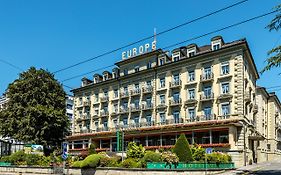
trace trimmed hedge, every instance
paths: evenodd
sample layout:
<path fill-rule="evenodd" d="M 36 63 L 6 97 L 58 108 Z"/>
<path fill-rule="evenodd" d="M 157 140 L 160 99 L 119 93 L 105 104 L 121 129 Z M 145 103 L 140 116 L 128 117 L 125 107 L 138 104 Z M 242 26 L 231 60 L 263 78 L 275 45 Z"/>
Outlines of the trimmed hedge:
<path fill-rule="evenodd" d="M 189 144 L 185 136 L 185 134 L 181 134 L 179 138 L 177 140 L 174 148 L 173 151 L 178 157 L 180 162 L 186 162 L 193 161 L 193 160 Z"/>

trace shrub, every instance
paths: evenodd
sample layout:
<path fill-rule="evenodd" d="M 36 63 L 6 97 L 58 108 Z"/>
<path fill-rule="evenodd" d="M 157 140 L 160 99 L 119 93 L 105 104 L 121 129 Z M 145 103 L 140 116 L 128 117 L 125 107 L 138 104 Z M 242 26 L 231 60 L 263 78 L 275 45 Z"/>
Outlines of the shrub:
<path fill-rule="evenodd" d="M 195 145 L 191 147 L 192 157 L 194 161 L 205 161 L 205 149 L 198 145 Z"/>
<path fill-rule="evenodd" d="M 186 162 L 191 161 L 193 160 L 191 152 L 188 141 L 187 140 L 184 134 L 181 134 L 179 138 L 177 140 L 174 148 L 173 151 L 178 157 L 180 162 Z"/>
<path fill-rule="evenodd" d="M 131 142 L 128 144 L 127 153 L 127 157 L 130 158 L 141 158 L 143 157 L 145 152 L 145 149 L 140 143 L 139 147 L 135 142 Z"/>
<path fill-rule="evenodd" d="M 171 152 L 163 152 L 162 154 L 161 152 L 161 157 L 162 161 L 166 162 L 168 164 L 177 164 L 179 161 L 179 159 L 176 154 L 175 154 Z"/>
<path fill-rule="evenodd" d="M 144 155 L 143 160 L 146 162 L 161 162 L 161 155 L 162 154 L 151 151 L 147 151 Z"/>
<path fill-rule="evenodd" d="M 110 160 L 107 166 L 110 167 L 119 167 L 120 165 L 121 158 L 119 157 L 113 157 L 111 158 L 110 159 Z"/>
<path fill-rule="evenodd" d="M 43 166 L 50 166 L 50 165 L 52 161 L 51 162 L 51 157 L 50 156 L 46 157 L 47 156 L 41 156 L 39 160 L 38 161 L 38 165 Z"/>
<path fill-rule="evenodd" d="M 95 168 L 99 165 L 100 161 L 100 159 L 104 156 L 102 155 L 97 154 L 93 154 L 88 156 L 82 161 L 81 168 L 92 167 L 90 168 Z"/>
<path fill-rule="evenodd" d="M 108 166 L 110 161 L 111 161 L 111 158 L 109 157 L 105 157 L 107 156 L 103 157 L 100 159 L 100 167 L 107 167 Z"/>
<path fill-rule="evenodd" d="M 81 168 L 82 164 L 83 161 L 76 161 L 70 166 L 76 168 Z"/>
<path fill-rule="evenodd" d="M 18 151 L 14 153 L 9 156 L 9 159 L 10 163 L 11 163 L 15 165 L 23 165 L 24 161 L 25 163 L 26 157 L 26 153 L 25 155 L 24 151 Z"/>
<path fill-rule="evenodd" d="M 122 167 L 127 168 L 141 168 L 141 162 L 138 162 L 136 159 L 132 158 L 128 158 L 124 160 L 121 164 Z"/>
<path fill-rule="evenodd" d="M 88 149 L 88 155 L 96 154 L 96 149 L 95 151 L 96 147 L 94 143 L 91 143 Z"/>
<path fill-rule="evenodd" d="M 207 154 L 207 161 L 211 163 L 230 163 L 231 161 L 231 156 L 227 154 L 218 152 L 214 152 L 210 154 Z"/>
<path fill-rule="evenodd" d="M 42 156 L 35 154 L 26 154 L 25 156 L 25 160 L 28 166 L 29 165 L 39 165 L 39 160 L 40 160 Z"/>

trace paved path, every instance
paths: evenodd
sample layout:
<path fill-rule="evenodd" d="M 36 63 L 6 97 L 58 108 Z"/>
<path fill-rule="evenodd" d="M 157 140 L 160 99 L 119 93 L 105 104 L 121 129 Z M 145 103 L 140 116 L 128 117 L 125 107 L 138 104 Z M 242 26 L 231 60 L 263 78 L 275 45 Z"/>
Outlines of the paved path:
<path fill-rule="evenodd" d="M 272 161 L 260 163 L 247 166 L 239 168 L 237 170 L 225 172 L 220 175 L 281 175 L 281 159 L 280 159 Z"/>

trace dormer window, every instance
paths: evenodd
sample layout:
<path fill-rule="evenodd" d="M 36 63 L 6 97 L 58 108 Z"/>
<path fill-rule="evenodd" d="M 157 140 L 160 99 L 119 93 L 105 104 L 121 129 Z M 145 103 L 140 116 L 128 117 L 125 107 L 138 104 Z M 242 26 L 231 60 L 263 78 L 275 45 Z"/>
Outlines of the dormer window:
<path fill-rule="evenodd" d="M 176 54 L 175 52 L 172 56 L 173 61 L 179 61 L 180 57 L 180 53 L 178 51 Z"/>
<path fill-rule="evenodd" d="M 150 62 L 148 62 L 147 65 L 147 69 L 150 69 L 152 67 L 152 63 Z"/>
<path fill-rule="evenodd" d="M 164 65 L 164 58 L 160 58 L 159 61 L 159 65 L 161 65 L 159 66 Z"/>
<path fill-rule="evenodd" d="M 139 66 L 135 66 L 135 72 L 139 72 Z"/>
<path fill-rule="evenodd" d="M 220 43 L 216 43 L 212 45 L 212 50 L 214 51 L 220 49 Z"/>
<path fill-rule="evenodd" d="M 128 75 L 128 69 L 124 69 L 124 75 Z"/>
<path fill-rule="evenodd" d="M 105 74 L 104 77 L 104 81 L 108 80 L 108 74 Z"/>
<path fill-rule="evenodd" d="M 222 46 L 224 43 L 223 38 L 220 36 L 216 36 L 212 38 L 211 41 L 211 47 L 212 51 L 219 50 Z"/>

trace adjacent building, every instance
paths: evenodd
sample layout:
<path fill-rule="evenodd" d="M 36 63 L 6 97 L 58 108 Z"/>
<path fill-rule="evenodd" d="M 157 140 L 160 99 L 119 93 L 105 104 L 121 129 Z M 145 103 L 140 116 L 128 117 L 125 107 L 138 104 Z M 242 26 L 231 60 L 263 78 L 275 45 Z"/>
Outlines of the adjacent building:
<path fill-rule="evenodd" d="M 73 105 L 73 96 L 69 95 L 67 95 L 66 98 L 66 114 L 70 122 L 70 131 L 72 134 L 74 126 L 73 124 L 74 124 L 73 120 L 74 122 L 73 110 L 74 106 Z"/>
<path fill-rule="evenodd" d="M 281 149 L 279 139 L 280 135 L 278 131 L 280 122 L 280 104 L 276 95 L 267 93 L 264 88 L 257 88 L 256 81 L 259 77 L 255 64 L 246 39 L 225 43 L 222 37 L 217 36 L 212 38 L 209 45 L 201 46 L 194 44 L 177 48 L 170 52 L 159 49 L 148 52 L 117 62 L 112 72 L 105 71 L 101 74 L 95 74 L 92 80 L 82 78 L 82 86 L 73 90 L 74 96 L 74 117 L 73 134 L 67 138 L 69 145 L 69 152 L 75 154 L 88 149 L 89 143 L 95 143 L 98 151 L 119 151 L 116 132 L 124 132 L 125 149 L 130 140 L 143 145 L 147 149 L 171 148 L 181 133 L 185 133 L 190 144 L 199 144 L 204 147 L 211 147 L 218 151 L 227 152 L 231 155 L 237 167 L 255 162 L 272 159 L 279 155 Z"/>

